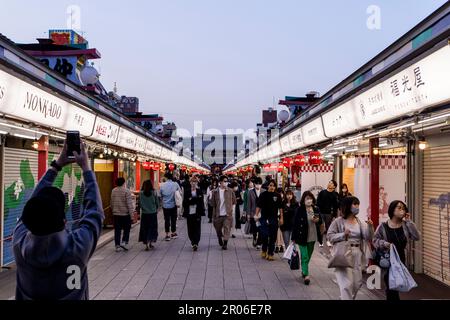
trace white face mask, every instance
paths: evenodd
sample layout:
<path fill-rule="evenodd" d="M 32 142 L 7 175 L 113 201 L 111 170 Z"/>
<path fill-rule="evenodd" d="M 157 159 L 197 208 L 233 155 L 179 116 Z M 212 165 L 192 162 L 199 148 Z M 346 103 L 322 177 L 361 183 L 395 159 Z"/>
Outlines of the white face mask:
<path fill-rule="evenodd" d="M 312 206 L 313 202 L 313 200 L 311 199 L 306 199 L 305 201 L 305 205 L 308 206 Z"/>

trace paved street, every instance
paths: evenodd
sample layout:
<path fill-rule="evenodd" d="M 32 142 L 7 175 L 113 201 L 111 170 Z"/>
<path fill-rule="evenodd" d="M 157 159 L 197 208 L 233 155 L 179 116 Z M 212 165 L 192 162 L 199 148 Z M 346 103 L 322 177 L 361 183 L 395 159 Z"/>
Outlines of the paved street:
<path fill-rule="evenodd" d="M 170 242 L 159 241 L 153 251 L 145 252 L 141 244 L 136 243 L 139 228 L 134 228 L 131 235 L 132 243 L 130 251 L 116 253 L 112 242 L 98 250 L 93 257 L 89 266 L 90 293 L 91 299 L 101 300 L 120 299 L 126 300 L 169 299 L 190 299 L 194 300 L 209 299 L 235 299 L 276 300 L 297 299 L 305 300 L 318 299 L 324 300 L 339 299 L 339 289 L 333 281 L 333 273 L 326 266 L 326 261 L 317 250 L 311 262 L 311 271 L 312 281 L 310 286 L 305 286 L 301 280 L 299 271 L 292 272 L 285 260 L 281 260 L 281 254 L 272 262 L 262 260 L 256 250 L 252 247 L 251 240 L 244 237 L 240 230 L 235 233 L 237 237 L 230 240 L 229 249 L 223 252 L 218 245 L 216 236 L 212 225 L 207 223 L 207 218 L 203 218 L 202 237 L 198 252 L 192 252 L 187 233 L 185 220 L 178 220 L 178 230 L 179 238 Z M 359 294 L 358 299 L 370 300 L 379 298 L 364 287 Z M 163 237 L 163 222 L 160 218 L 159 227 L 159 239 Z"/>

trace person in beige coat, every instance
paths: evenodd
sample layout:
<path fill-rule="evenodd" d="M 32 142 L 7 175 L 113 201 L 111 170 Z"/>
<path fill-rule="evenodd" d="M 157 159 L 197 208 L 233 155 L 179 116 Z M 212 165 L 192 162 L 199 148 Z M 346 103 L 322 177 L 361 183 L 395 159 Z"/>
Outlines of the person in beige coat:
<path fill-rule="evenodd" d="M 233 213 L 233 209 L 236 203 L 236 199 L 235 194 L 233 190 L 227 187 L 228 181 L 227 176 L 221 176 L 219 180 L 219 187 L 213 191 L 211 196 L 210 203 L 213 208 L 213 224 L 216 230 L 219 244 L 223 250 L 227 250 L 227 246 L 230 235 L 232 225 Z"/>

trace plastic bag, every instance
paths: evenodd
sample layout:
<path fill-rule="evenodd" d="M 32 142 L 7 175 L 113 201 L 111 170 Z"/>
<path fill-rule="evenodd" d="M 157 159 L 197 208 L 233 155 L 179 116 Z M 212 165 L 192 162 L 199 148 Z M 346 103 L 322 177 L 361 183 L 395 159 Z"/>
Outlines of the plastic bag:
<path fill-rule="evenodd" d="M 290 260 L 288 262 L 291 270 L 299 270 L 300 268 L 300 257 L 299 252 L 298 252 L 296 247 L 294 246 L 291 256 Z"/>
<path fill-rule="evenodd" d="M 413 288 L 417 287 L 417 284 L 411 275 L 406 267 L 401 261 L 396 248 L 395 245 L 390 245 L 390 265 L 389 272 L 389 289 L 401 292 L 408 292 Z"/>
<path fill-rule="evenodd" d="M 294 249 L 295 244 L 293 243 L 291 243 L 285 251 L 283 257 L 283 259 L 290 260 L 292 255 L 292 253 Z"/>

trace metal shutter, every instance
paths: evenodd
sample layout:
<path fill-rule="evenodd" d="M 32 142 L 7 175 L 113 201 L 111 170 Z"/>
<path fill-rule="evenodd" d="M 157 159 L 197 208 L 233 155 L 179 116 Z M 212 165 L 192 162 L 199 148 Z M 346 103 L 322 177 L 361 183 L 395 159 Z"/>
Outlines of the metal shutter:
<path fill-rule="evenodd" d="M 450 222 L 450 187 L 449 183 L 450 179 L 450 146 L 433 147 L 425 150 L 424 155 L 423 188 L 423 265 L 424 273 L 450 286 L 449 248 L 450 242 L 449 236 Z"/>
<path fill-rule="evenodd" d="M 84 186 L 82 176 L 82 171 L 77 164 L 72 164 L 64 167 L 62 171 L 58 175 L 53 185 L 61 189 L 65 195 L 66 203 L 66 219 L 68 223 L 66 227 L 70 229 L 81 217 L 82 215 L 82 207 L 84 190 Z M 59 154 L 49 153 L 48 158 L 48 164 L 50 164 L 52 160 L 57 158 Z"/>
<path fill-rule="evenodd" d="M 2 229 L 2 243 L 3 247 L 2 254 L 2 265 L 5 266 L 14 262 L 14 256 L 12 248 L 12 236 L 14 229 L 26 203 L 30 197 L 37 182 L 38 168 L 38 154 L 36 151 L 10 148 L 4 148 L 4 179 L 3 183 L 4 201 L 4 207 Z"/>

